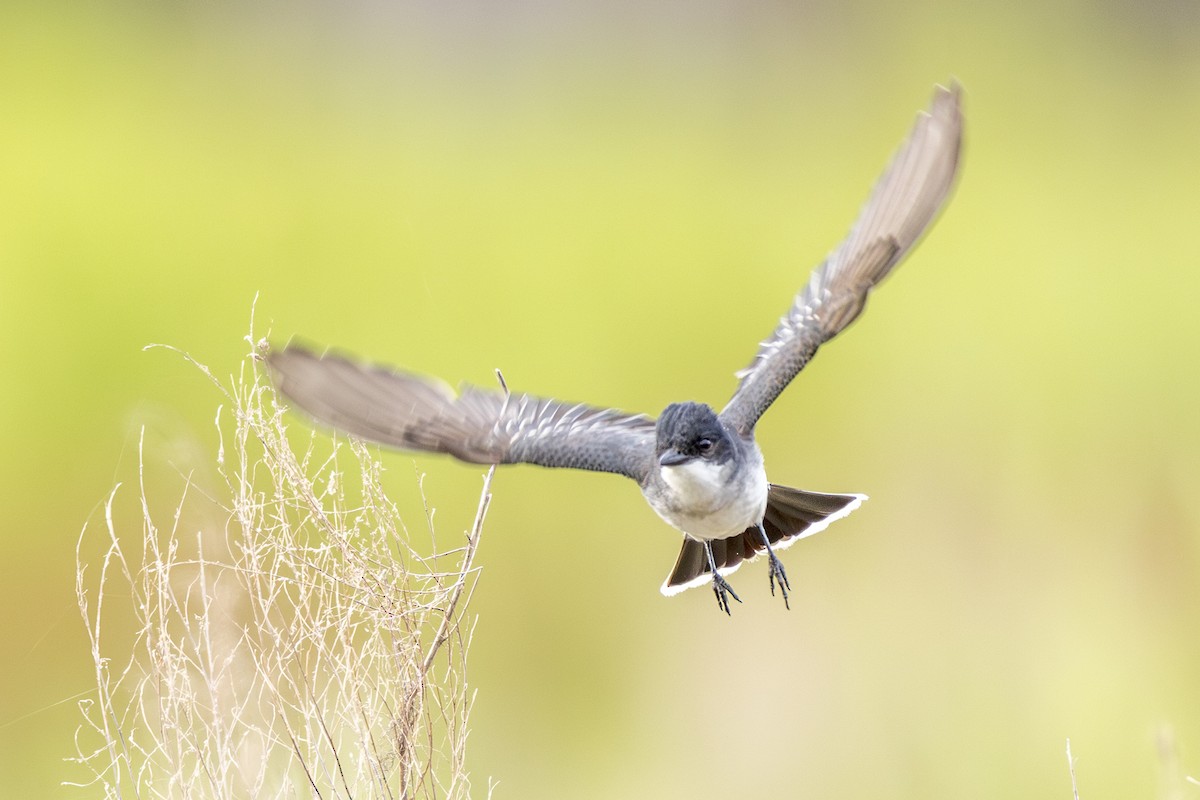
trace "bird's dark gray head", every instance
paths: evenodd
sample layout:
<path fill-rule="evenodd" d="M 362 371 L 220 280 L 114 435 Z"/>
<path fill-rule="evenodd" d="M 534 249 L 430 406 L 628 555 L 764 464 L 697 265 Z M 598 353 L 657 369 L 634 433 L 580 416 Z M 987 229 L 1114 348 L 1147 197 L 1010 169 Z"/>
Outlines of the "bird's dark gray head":
<path fill-rule="evenodd" d="M 656 425 L 656 453 L 660 466 L 674 466 L 696 459 L 703 459 L 721 463 L 732 457 L 734 453 L 733 443 L 712 408 L 705 404 L 692 402 L 670 404 L 658 419 Z"/>

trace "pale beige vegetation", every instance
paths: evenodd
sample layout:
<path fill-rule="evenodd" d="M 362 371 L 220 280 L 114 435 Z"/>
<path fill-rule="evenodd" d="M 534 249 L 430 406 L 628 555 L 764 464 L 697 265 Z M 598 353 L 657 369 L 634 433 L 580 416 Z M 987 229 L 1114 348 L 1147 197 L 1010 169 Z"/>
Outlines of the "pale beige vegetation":
<path fill-rule="evenodd" d="M 75 738 L 84 784 L 108 797 L 305 797 L 458 798 L 470 795 L 464 760 L 472 698 L 466 679 L 466 658 L 473 626 L 466 610 L 477 578 L 473 561 L 490 498 L 491 472 L 486 477 L 471 531 L 454 531 L 455 545 L 435 554 L 418 553 L 381 481 L 381 466 L 365 446 L 352 442 L 333 445 L 304 429 L 304 446 L 289 445 L 283 412 L 256 362 L 261 346 L 250 336 L 251 349 L 238 378 L 223 383 L 187 355 L 224 397 L 215 419 L 220 435 L 213 486 L 183 475 L 174 505 L 159 509 L 147 489 L 146 458 L 139 442 L 140 530 L 115 522 L 114 501 L 129 488 L 116 487 L 105 505 L 105 523 L 84 527 L 77 550 L 77 592 L 95 667 L 96 693 L 80 705 L 84 718 Z M 433 513 L 426 508 L 423 537 L 433 541 Z"/>

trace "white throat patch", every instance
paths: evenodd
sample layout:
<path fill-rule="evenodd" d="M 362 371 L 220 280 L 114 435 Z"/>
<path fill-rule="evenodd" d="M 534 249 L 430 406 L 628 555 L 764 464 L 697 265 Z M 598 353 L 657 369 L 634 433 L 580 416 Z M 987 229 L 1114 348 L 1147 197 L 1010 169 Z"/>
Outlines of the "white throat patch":
<path fill-rule="evenodd" d="M 732 465 L 727 463 L 723 465 L 699 459 L 693 459 L 682 464 L 660 468 L 662 478 L 675 494 L 677 500 L 680 504 L 696 511 L 711 510 L 729 490 L 727 477 Z"/>
<path fill-rule="evenodd" d="M 768 485 L 761 461 L 744 466 L 738 479 L 733 479 L 739 472 L 733 462 L 718 464 L 699 458 L 677 465 L 660 468 L 660 475 L 670 492 L 670 497 L 659 503 L 651 502 L 652 507 L 669 524 L 697 539 L 716 539 L 734 535 L 759 522 L 764 514 L 768 491 Z"/>

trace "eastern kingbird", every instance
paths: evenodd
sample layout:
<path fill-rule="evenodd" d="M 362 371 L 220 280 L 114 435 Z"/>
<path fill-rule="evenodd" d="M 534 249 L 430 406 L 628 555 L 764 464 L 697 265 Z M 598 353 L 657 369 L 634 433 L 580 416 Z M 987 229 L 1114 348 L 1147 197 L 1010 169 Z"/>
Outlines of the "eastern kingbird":
<path fill-rule="evenodd" d="M 465 462 L 484 464 L 523 463 L 615 473 L 635 479 L 653 511 L 684 534 L 682 552 L 660 591 L 668 595 L 710 583 L 721 609 L 729 613 L 729 597 L 741 602 L 725 579 L 745 561 L 766 552 L 772 595 L 777 582 L 786 606 L 790 584 L 776 552 L 856 510 L 866 495 L 814 493 L 769 483 L 754 433 L 757 420 L 820 348 L 859 316 L 872 289 L 903 259 L 942 208 L 956 175 L 961 139 L 960 87 L 936 88 L 929 112 L 920 114 L 909 136 L 878 181 L 846 240 L 819 265 L 748 367 L 737 373 L 740 382 L 731 400 L 719 413 L 703 402 L 672 403 L 657 419 L 581 404 L 465 386 L 458 394 L 441 381 L 393 369 L 368 365 L 333 354 L 318 355 L 294 344 L 268 354 L 266 362 L 280 391 L 316 421 L 364 439 L 403 449 L 449 454 Z"/>

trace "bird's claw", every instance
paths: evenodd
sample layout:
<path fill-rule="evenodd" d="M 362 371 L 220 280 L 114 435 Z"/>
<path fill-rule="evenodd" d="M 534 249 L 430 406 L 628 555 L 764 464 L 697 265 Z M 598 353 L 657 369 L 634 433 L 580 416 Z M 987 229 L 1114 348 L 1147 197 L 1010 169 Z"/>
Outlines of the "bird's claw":
<path fill-rule="evenodd" d="M 775 595 L 775 589 L 777 580 L 786 608 L 790 610 L 790 605 L 788 597 L 788 593 L 790 586 L 786 573 L 782 563 L 772 551 L 768 551 L 769 559 L 769 578 L 772 597 Z"/>
<path fill-rule="evenodd" d="M 740 603 L 742 602 L 729 583 L 717 573 L 713 571 L 713 589 L 717 599 L 719 608 L 725 611 L 726 614 L 731 616 L 731 612 L 728 598 L 731 597 L 736 601 Z"/>

